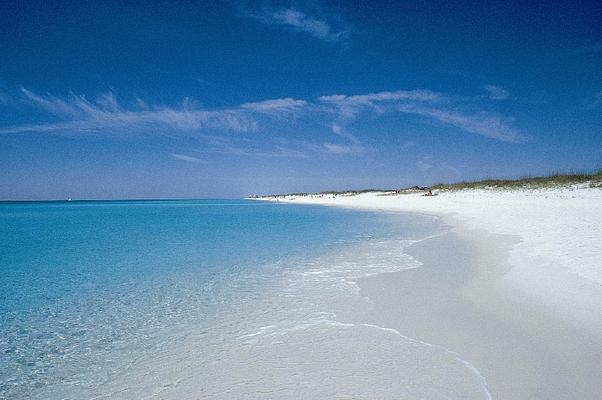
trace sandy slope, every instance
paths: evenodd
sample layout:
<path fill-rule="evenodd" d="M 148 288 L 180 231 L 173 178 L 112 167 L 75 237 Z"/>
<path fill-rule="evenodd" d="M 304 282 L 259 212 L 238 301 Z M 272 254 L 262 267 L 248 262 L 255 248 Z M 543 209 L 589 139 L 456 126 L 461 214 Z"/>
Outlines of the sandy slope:
<path fill-rule="evenodd" d="M 577 327 L 588 331 L 599 338 L 602 331 L 602 190 L 579 187 L 529 190 L 468 190 L 440 193 L 436 196 L 426 197 L 416 194 L 385 196 L 379 193 L 370 193 L 351 196 L 282 196 L 278 201 L 331 205 L 366 209 L 431 213 L 444 215 L 451 224 L 470 229 L 484 229 L 491 233 L 517 236 L 517 242 L 510 251 L 511 269 L 500 278 L 496 285 L 501 289 L 508 291 L 515 300 L 535 303 L 544 306 L 546 310 Z"/>

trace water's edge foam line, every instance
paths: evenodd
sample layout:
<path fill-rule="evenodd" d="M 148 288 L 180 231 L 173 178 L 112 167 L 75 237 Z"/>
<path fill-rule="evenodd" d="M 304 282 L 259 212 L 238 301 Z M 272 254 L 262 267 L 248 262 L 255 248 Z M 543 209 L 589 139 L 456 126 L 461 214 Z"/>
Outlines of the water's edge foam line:
<path fill-rule="evenodd" d="M 486 379 L 474 365 L 469 361 L 463 358 L 460 354 L 441 345 L 429 343 L 421 340 L 409 337 L 392 328 L 387 328 L 372 324 L 361 323 L 357 324 L 337 322 L 333 322 L 331 326 L 354 327 L 358 327 L 358 326 L 377 329 L 383 331 L 392 333 L 400 337 L 405 340 L 433 348 L 440 349 L 449 354 L 455 359 L 470 370 L 477 378 L 479 382 L 481 390 L 486 400 L 492 400 L 493 398 L 488 388 L 488 384 Z"/>

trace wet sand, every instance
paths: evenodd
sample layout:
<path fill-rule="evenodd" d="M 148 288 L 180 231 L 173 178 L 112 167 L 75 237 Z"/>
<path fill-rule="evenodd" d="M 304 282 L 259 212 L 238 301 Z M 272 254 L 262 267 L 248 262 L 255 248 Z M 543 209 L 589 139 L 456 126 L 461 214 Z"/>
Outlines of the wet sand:
<path fill-rule="evenodd" d="M 424 264 L 420 268 L 362 278 L 357 281 L 362 294 L 373 301 L 377 312 L 359 317 L 363 322 L 394 329 L 409 337 L 448 348 L 473 364 L 485 378 L 490 392 L 494 399 L 597 399 L 602 395 L 602 341 L 585 330 L 580 330 L 558 318 L 553 313 L 503 284 L 503 277 L 510 269 L 508 258 L 510 248 L 519 241 L 518 237 L 492 234 L 477 230 L 455 229 L 449 233 L 419 242 L 407 248 L 406 252 Z"/>

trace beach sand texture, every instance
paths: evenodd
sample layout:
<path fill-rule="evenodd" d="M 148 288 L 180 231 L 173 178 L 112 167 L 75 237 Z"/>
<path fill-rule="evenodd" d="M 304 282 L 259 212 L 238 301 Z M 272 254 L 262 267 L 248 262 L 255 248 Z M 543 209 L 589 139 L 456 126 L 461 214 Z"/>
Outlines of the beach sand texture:
<path fill-rule="evenodd" d="M 543 399 L 596 398 L 602 393 L 602 373 L 599 367 L 602 356 L 602 204 L 602 190 L 574 186 L 565 188 L 520 190 L 483 189 L 439 192 L 437 196 L 427 197 L 416 194 L 388 195 L 376 192 L 353 195 L 315 195 L 278 197 L 278 201 L 339 206 L 373 210 L 414 212 L 439 215 L 454 228 L 450 233 L 422 241 L 409 247 L 406 252 L 422 263 L 422 268 L 362 278 L 357 282 L 363 294 L 370 298 L 378 311 L 361 317 L 364 322 L 394 329 L 408 336 L 451 349 L 473 363 L 486 379 L 493 398 L 539 398 Z"/>

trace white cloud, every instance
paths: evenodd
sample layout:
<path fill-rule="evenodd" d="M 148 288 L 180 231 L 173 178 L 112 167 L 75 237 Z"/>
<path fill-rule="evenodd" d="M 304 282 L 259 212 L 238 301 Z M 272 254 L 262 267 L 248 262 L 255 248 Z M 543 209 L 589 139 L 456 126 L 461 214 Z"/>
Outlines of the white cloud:
<path fill-rule="evenodd" d="M 386 91 L 361 95 L 354 95 L 348 96 L 339 94 L 318 97 L 318 101 L 336 108 L 341 117 L 352 120 L 356 118 L 360 113 L 366 111 L 377 112 L 377 113 L 386 111 L 388 106 L 402 102 L 432 102 L 443 99 L 443 95 L 427 90 L 417 90 L 407 91 L 402 90 L 392 92 Z"/>
<path fill-rule="evenodd" d="M 58 116 L 67 117 L 74 117 L 81 114 L 83 110 L 88 108 L 86 105 L 87 102 L 84 97 L 71 95 L 71 98 L 67 101 L 63 100 L 51 95 L 44 96 L 38 95 L 30 91 L 25 88 L 21 88 L 21 92 L 25 100 L 29 100 L 33 104 L 50 113 Z"/>
<path fill-rule="evenodd" d="M 35 132 L 78 134 L 84 133 L 113 134 L 174 134 L 198 136 L 226 132 L 262 132 L 271 127 L 271 121 L 278 119 L 281 128 L 282 123 L 293 126 L 299 118 L 305 123 L 328 127 L 332 133 L 349 141 L 348 149 L 344 150 L 340 145 L 317 146 L 332 153 L 355 152 L 361 150 L 360 140 L 347 129 L 363 115 L 374 118 L 386 113 L 412 114 L 457 128 L 463 131 L 502 141 L 519 141 L 524 136 L 513 125 L 513 120 L 497 113 L 480 109 L 462 99 L 428 90 L 386 91 L 356 95 L 330 95 L 311 100 L 286 98 L 249 102 L 223 109 L 209 109 L 190 99 L 186 99 L 176 106 L 150 106 L 138 98 L 130 106 L 119 101 L 113 92 L 104 93 L 94 101 L 90 101 L 83 96 L 71 94 L 64 99 L 51 95 L 40 95 L 22 87 L 19 103 L 25 104 L 39 112 L 53 116 L 50 122 L 0 127 L 0 134 Z"/>
<path fill-rule="evenodd" d="M 61 122 L 53 122 L 0 128 L 0 133 L 53 132 L 63 132 L 67 131 L 73 133 L 96 132 L 121 134 L 122 133 L 152 133 L 158 131 L 196 132 L 200 130 L 210 129 L 246 132 L 256 130 L 256 121 L 240 109 L 224 109 L 212 110 L 197 108 L 190 102 L 185 100 L 179 107 L 158 107 L 150 108 L 142 101 L 137 99 L 134 106 L 128 109 L 119 104 L 114 94 L 110 92 L 102 95 L 94 102 L 89 101 L 83 96 L 71 94 L 67 99 L 61 99 L 51 95 L 38 95 L 22 87 L 21 92 L 23 101 L 31 106 L 61 119 Z"/>
<path fill-rule="evenodd" d="M 303 100 L 298 100 L 290 98 L 285 98 L 281 99 L 271 99 L 257 102 L 245 103 L 240 106 L 241 108 L 250 110 L 262 113 L 270 114 L 287 112 L 288 113 L 292 113 L 300 110 L 307 105 L 307 102 Z"/>
<path fill-rule="evenodd" d="M 335 123 L 331 125 L 332 132 L 338 135 L 342 135 L 343 133 L 343 129 L 340 125 Z"/>
<path fill-rule="evenodd" d="M 484 88 L 487 92 L 490 99 L 495 100 L 504 100 L 509 98 L 509 92 L 506 90 L 498 86 L 492 85 L 485 85 Z"/>
<path fill-rule="evenodd" d="M 347 31 L 334 32 L 330 24 L 325 21 L 314 18 L 294 9 L 286 9 L 277 11 L 272 15 L 275 22 L 288 26 L 299 31 L 308 33 L 317 38 L 328 41 L 337 41 L 347 35 Z"/>
<path fill-rule="evenodd" d="M 458 111 L 462 106 L 461 101 L 453 97 L 427 90 L 414 90 L 410 91 L 380 92 L 354 96 L 336 95 L 322 96 L 317 100 L 334 107 L 334 112 L 345 121 L 353 121 L 362 113 L 382 114 L 383 113 L 398 112 L 417 115 L 459 128 L 467 132 L 478 134 L 497 140 L 511 142 L 520 140 L 522 136 L 518 130 L 512 126 L 512 120 L 492 112 L 478 110 L 474 111 Z"/>
<path fill-rule="evenodd" d="M 202 160 L 196 157 L 174 153 L 170 153 L 169 156 L 177 160 L 193 163 L 200 163 L 204 160 Z"/>
<path fill-rule="evenodd" d="M 406 106 L 408 105 L 397 108 L 401 112 L 418 115 L 425 117 L 431 118 L 442 123 L 454 126 L 468 132 L 473 133 L 501 141 L 514 142 L 521 140 L 523 138 L 520 132 L 511 125 L 512 121 L 494 113 L 480 111 L 472 114 L 465 114 L 452 110 L 444 110 L 420 106 Z"/>
<path fill-rule="evenodd" d="M 359 144 L 360 142 L 358 138 L 345 130 L 341 125 L 337 123 L 332 123 L 331 128 L 332 132 L 339 136 L 344 138 L 348 140 L 352 143 L 355 144 Z"/>
<path fill-rule="evenodd" d="M 268 26 L 281 26 L 294 31 L 306 33 L 317 39 L 327 42 L 339 42 L 347 38 L 351 32 L 351 28 L 340 22 L 340 18 L 332 14 L 329 19 L 310 14 L 306 12 L 293 8 L 282 8 L 280 9 L 265 9 L 259 12 L 245 11 L 244 14 Z"/>

